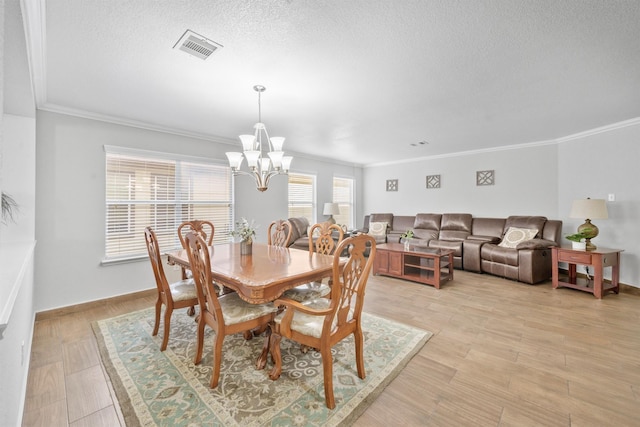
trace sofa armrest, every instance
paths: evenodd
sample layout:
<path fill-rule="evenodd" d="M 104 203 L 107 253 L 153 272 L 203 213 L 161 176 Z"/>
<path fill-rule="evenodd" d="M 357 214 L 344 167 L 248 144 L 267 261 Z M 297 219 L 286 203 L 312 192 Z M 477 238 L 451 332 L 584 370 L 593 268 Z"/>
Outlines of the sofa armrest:
<path fill-rule="evenodd" d="M 466 240 L 479 241 L 487 243 L 487 242 L 492 243 L 496 243 L 500 242 L 500 237 L 492 236 L 475 235 L 471 235 L 466 238 Z"/>
<path fill-rule="evenodd" d="M 481 272 L 481 250 L 482 246 L 486 243 L 490 243 L 490 241 L 477 239 L 466 239 L 463 243 L 463 270 L 468 271 L 479 273 Z"/>
<path fill-rule="evenodd" d="M 553 247 L 558 246 L 556 242 L 554 241 L 543 239 L 532 239 L 521 242 L 517 245 L 515 250 L 532 249 L 547 249 Z"/>

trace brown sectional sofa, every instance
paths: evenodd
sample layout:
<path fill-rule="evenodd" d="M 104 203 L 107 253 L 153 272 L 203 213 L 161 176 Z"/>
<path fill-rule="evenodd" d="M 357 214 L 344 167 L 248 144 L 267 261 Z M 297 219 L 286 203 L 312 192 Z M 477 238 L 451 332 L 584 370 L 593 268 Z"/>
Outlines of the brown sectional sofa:
<path fill-rule="evenodd" d="M 401 235 L 411 228 L 414 233 L 413 245 L 435 248 L 450 249 L 454 251 L 454 267 L 477 273 L 487 273 L 531 284 L 542 282 L 551 278 L 551 247 L 560 245 L 562 221 L 550 220 L 541 216 L 511 216 L 507 218 L 475 218 L 469 213 L 420 213 L 414 216 L 395 216 L 391 214 L 373 214 L 365 216 L 364 227 L 357 231 L 368 232 L 370 222 L 385 222 L 389 223 L 386 236 L 376 237 L 377 243 L 398 242 Z M 538 230 L 534 238 L 521 242 L 514 248 L 499 246 L 510 227 Z"/>

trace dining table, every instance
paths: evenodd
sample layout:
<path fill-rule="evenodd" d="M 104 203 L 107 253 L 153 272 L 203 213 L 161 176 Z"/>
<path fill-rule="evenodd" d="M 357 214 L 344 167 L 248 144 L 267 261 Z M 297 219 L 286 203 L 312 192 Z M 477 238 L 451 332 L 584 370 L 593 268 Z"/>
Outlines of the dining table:
<path fill-rule="evenodd" d="M 280 297 L 286 290 L 305 283 L 321 281 L 323 278 L 332 277 L 334 256 L 321 254 L 304 250 L 270 245 L 253 242 L 251 254 L 241 254 L 241 243 L 231 243 L 215 244 L 209 247 L 212 280 L 218 284 L 236 291 L 242 300 L 255 304 L 260 304 L 273 301 Z M 187 250 L 183 249 L 167 253 L 169 265 L 178 265 L 184 269 L 190 268 Z"/>

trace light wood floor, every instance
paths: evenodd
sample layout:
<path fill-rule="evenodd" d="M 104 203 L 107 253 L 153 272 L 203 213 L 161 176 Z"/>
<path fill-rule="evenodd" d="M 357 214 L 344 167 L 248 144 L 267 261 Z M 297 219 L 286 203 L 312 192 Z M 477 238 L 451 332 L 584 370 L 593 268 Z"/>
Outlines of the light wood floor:
<path fill-rule="evenodd" d="M 640 426 L 640 296 L 632 293 L 610 294 L 600 301 L 590 294 L 568 289 L 553 290 L 549 283 L 534 286 L 456 270 L 454 281 L 437 290 L 429 286 L 383 277 L 372 277 L 367 288 L 365 311 L 433 331 L 435 335 L 357 421 L 356 426 L 430 425 L 436 426 Z M 101 365 L 90 322 L 153 305 L 153 293 L 104 303 L 92 303 L 89 308 L 69 314 L 40 316 L 36 323 L 23 426 L 124 426 L 108 380 Z M 187 315 L 180 311 L 173 315 Z"/>

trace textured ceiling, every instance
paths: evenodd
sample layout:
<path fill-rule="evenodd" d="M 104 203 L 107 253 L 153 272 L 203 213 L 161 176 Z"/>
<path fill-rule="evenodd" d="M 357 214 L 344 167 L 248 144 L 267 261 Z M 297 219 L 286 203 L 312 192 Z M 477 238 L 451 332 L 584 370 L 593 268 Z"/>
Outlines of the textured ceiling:
<path fill-rule="evenodd" d="M 250 133 L 257 116 L 257 95 L 251 88 L 257 83 L 268 87 L 262 98 L 262 117 L 271 136 L 286 136 L 285 150 L 367 164 L 550 140 L 640 116 L 640 1 L 594 0 L 419 0 L 322 0 L 189 0 L 89 0 L 41 1 L 41 10 L 26 14 L 28 40 L 42 40 L 42 47 L 30 49 L 39 108 L 72 113 L 155 127 L 232 143 L 238 134 Z M 187 28 L 225 46 L 204 62 L 172 47 Z"/>

